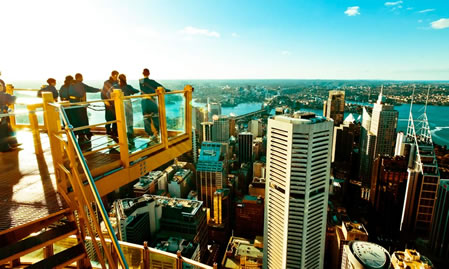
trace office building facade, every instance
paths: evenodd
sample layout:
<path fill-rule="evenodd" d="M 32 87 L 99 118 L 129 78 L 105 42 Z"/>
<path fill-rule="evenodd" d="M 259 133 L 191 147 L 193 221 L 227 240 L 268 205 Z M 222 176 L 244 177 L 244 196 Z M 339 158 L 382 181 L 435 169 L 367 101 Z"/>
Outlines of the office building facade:
<path fill-rule="evenodd" d="M 334 126 L 338 126 L 343 123 L 344 116 L 345 100 L 345 91 L 333 90 L 329 91 L 329 95 L 328 99 L 324 103 L 323 110 L 323 114 L 326 118 L 331 119 L 333 119 L 334 123 Z"/>
<path fill-rule="evenodd" d="M 266 251 L 264 257 L 264 268 L 323 268 L 325 243 L 330 164 L 332 141 L 333 122 L 322 117 L 317 117 L 312 113 L 295 114 L 295 118 L 286 116 L 277 116 L 268 122 L 267 174 L 265 206 L 264 244 Z"/>
<path fill-rule="evenodd" d="M 215 116 L 213 117 L 212 136 L 212 141 L 217 142 L 229 142 L 230 134 L 230 130 L 229 123 L 230 125 L 229 117 L 227 116 Z"/>
<path fill-rule="evenodd" d="M 239 154 L 240 163 L 252 162 L 253 150 L 253 134 L 248 132 L 243 132 L 243 133 L 238 134 Z"/>

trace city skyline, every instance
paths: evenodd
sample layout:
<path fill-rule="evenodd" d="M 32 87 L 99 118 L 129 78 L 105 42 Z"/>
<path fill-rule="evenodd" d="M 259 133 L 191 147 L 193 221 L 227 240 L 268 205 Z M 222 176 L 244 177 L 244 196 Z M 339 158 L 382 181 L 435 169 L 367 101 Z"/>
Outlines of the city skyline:
<path fill-rule="evenodd" d="M 405 1 L 378 1 L 334 3 L 291 1 L 280 3 L 254 1 L 211 3 L 205 1 L 141 2 L 132 5 L 119 1 L 74 2 L 48 1 L 18 1 L 1 3 L 3 20 L 9 26 L 2 30 L 6 41 L 2 43 L 0 69 L 5 80 L 44 79 L 54 77 L 60 80 L 66 75 L 78 72 L 84 73 L 86 80 L 105 79 L 113 68 L 125 73 L 131 80 L 140 77 L 142 68 L 147 67 L 152 71 L 152 77 L 160 79 L 381 79 L 406 80 L 446 80 L 449 73 L 449 56 L 444 45 L 449 41 L 449 4 L 444 1 Z"/>

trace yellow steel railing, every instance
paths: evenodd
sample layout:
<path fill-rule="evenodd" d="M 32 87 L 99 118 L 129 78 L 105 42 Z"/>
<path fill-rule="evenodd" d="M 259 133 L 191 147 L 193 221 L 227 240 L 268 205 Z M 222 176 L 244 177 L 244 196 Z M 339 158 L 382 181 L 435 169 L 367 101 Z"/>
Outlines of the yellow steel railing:
<path fill-rule="evenodd" d="M 121 90 L 114 90 L 111 100 L 99 100 L 86 102 L 72 103 L 65 102 L 55 103 L 51 93 L 43 93 L 43 103 L 45 124 L 48 132 L 57 181 L 58 190 L 68 202 L 70 206 L 77 210 L 91 237 L 98 236 L 102 246 L 106 245 L 105 239 L 101 234 L 99 223 L 94 220 L 92 228 L 88 223 L 88 216 L 96 216 L 91 203 L 95 202 L 100 211 L 102 218 L 105 222 L 114 252 L 118 253 L 118 263 L 124 268 L 128 268 L 123 252 L 116 238 L 101 200 L 102 196 L 134 180 L 163 163 L 155 163 L 154 160 L 168 161 L 191 149 L 191 109 L 192 87 L 188 85 L 183 91 L 170 92 L 166 94 L 184 94 L 184 132 L 174 136 L 170 137 L 167 128 L 165 105 L 165 90 L 160 86 L 155 94 L 124 97 Z M 159 144 L 130 154 L 128 146 L 128 140 L 124 101 L 129 99 L 150 98 L 157 98 L 161 140 Z M 114 101 L 116 120 L 73 128 L 67 117 L 65 110 L 97 103 L 101 103 L 105 101 Z M 73 132 L 90 128 L 96 128 L 107 123 L 117 123 L 118 139 L 118 145 L 111 145 L 86 152 L 82 152 Z M 121 168 L 110 174 L 101 180 L 95 182 L 85 157 L 115 146 L 119 147 Z M 104 267 L 106 262 L 101 253 L 99 246 L 94 239 L 93 244 L 98 255 L 100 264 Z M 35 115 L 30 112 L 30 119 L 31 127 L 38 133 L 38 127 Z M 106 254 L 107 263 L 115 269 L 117 262 L 107 251 Z M 64 131 L 61 127 L 61 117 L 64 123 Z M 83 174 L 79 174 L 79 166 L 81 166 Z M 148 163 L 148 169 L 142 169 L 142 162 L 145 168 Z M 83 184 L 86 178 L 89 185 Z M 69 186 L 74 191 L 69 192 Z M 146 157 L 152 155 L 153 159 Z M 96 184 L 100 183 L 99 189 Z M 30 106 L 30 111 L 34 108 Z"/>

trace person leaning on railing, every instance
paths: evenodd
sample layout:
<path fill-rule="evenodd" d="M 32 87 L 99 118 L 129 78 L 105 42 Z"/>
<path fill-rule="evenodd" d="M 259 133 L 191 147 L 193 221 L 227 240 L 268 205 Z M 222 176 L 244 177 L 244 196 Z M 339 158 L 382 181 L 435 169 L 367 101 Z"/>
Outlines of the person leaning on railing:
<path fill-rule="evenodd" d="M 4 81 L 0 79 L 0 92 L 6 92 L 6 86 Z M 1 70 L 0 72 L 0 77 L 1 75 Z"/>
<path fill-rule="evenodd" d="M 100 89 L 89 86 L 83 83 L 83 78 L 82 74 L 78 73 L 75 75 L 75 79 L 74 83 L 69 86 L 69 99 L 71 103 L 86 102 L 86 92 L 100 92 Z M 80 108 L 76 108 L 72 109 L 72 119 L 71 123 L 74 128 L 88 126 L 89 122 L 87 112 L 87 108 L 84 106 Z M 85 129 L 74 132 L 78 137 L 79 143 L 89 141 L 92 135 L 89 128 Z"/>
<path fill-rule="evenodd" d="M 47 81 L 48 85 L 45 87 L 39 90 L 37 94 L 37 97 L 41 98 L 42 96 L 42 92 L 51 92 L 53 95 L 54 101 L 58 102 L 58 92 L 55 87 L 56 85 L 56 80 L 53 78 L 49 78 Z"/>
<path fill-rule="evenodd" d="M 61 87 L 59 91 L 59 94 L 61 101 L 69 101 L 69 89 L 70 85 L 74 83 L 74 79 L 73 76 L 69 75 L 65 77 L 65 79 L 64 83 Z"/>
<path fill-rule="evenodd" d="M 112 91 L 119 88 L 118 79 L 119 72 L 115 70 L 111 72 L 110 78 L 104 82 L 103 88 L 101 92 L 101 99 L 104 100 L 111 99 Z M 105 118 L 106 122 L 117 120 L 116 119 L 114 101 L 104 101 L 105 105 Z M 118 133 L 117 135 L 117 123 L 106 123 L 105 126 L 107 134 L 117 140 Z"/>
<path fill-rule="evenodd" d="M 126 119 L 127 131 L 128 140 L 131 146 L 134 146 L 133 115 L 132 101 L 130 99 L 126 100 L 125 100 L 124 104 L 125 108 L 125 115 Z M 129 96 L 134 94 L 139 93 L 139 91 L 131 86 L 132 85 L 127 84 L 127 80 L 125 75 L 124 74 L 120 74 L 118 78 L 119 80 L 119 84 L 120 88 L 124 94 L 124 96 Z"/>
<path fill-rule="evenodd" d="M 5 93 L 6 87 L 0 86 L 3 90 L 0 91 L 0 114 L 4 114 L 0 118 L 0 152 L 5 152 L 10 151 L 14 149 L 18 146 L 17 140 L 14 136 L 14 131 L 13 131 L 10 123 L 9 116 L 5 116 L 8 112 L 8 105 L 15 103 L 16 97 L 9 94 Z"/>
<path fill-rule="evenodd" d="M 149 136 L 153 138 L 157 138 L 159 133 L 159 123 L 158 106 L 156 102 L 155 102 L 153 98 L 142 98 L 142 110 L 144 121 L 144 127 L 146 132 Z M 150 71 L 146 67 L 143 71 L 144 78 L 139 80 L 140 89 L 143 94 L 152 94 L 156 93 L 156 89 L 163 86 L 154 80 L 149 79 Z M 171 90 L 166 89 L 167 93 Z"/>

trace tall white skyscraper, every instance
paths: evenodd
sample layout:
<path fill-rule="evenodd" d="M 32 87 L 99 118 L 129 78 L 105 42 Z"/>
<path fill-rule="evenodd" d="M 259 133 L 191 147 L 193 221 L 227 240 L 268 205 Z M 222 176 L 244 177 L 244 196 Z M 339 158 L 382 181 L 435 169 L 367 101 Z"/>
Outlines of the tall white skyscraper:
<path fill-rule="evenodd" d="M 328 197 L 333 125 L 333 122 L 322 117 L 317 117 L 312 113 L 296 114 L 295 117 L 277 116 L 273 119 L 269 119 L 268 126 L 267 167 L 266 195 L 264 237 L 264 268 L 323 268 Z"/>

